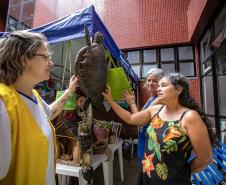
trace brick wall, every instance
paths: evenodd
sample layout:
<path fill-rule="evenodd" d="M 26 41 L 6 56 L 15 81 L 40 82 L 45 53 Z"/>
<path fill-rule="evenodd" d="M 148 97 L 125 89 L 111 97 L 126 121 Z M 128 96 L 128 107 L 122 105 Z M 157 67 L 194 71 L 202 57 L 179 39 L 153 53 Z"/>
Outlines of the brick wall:
<path fill-rule="evenodd" d="M 37 27 L 44 24 L 54 21 L 59 18 L 61 18 L 57 16 L 59 10 L 57 8 L 57 0 L 48 0 L 50 1 L 42 0 L 36 0 L 35 8 L 34 13 L 33 23 L 33 27 Z M 62 6 L 62 11 L 64 11 L 64 6 Z"/>
<path fill-rule="evenodd" d="M 81 1 L 73 0 L 47 0 L 36 0 L 36 5 L 34 21 L 34 27 L 36 27 L 64 17 L 68 15 L 76 12 L 76 11 L 94 4 L 96 11 L 100 17 L 102 17 L 101 15 L 105 13 L 105 1 L 103 0 L 91 0 L 93 1 L 87 0 L 79 0 Z M 112 1 L 114 0 L 109 0 Z"/>
<path fill-rule="evenodd" d="M 91 2 L 87 0 L 80 1 L 66 0 L 68 1 L 52 0 L 48 1 L 44 0 L 37 0 L 36 5 L 34 21 L 34 26 L 38 26 L 54 20 L 57 18 L 61 18 L 82 8 L 94 4 L 96 10 L 116 42 L 120 49 L 128 48 L 132 48 L 179 43 L 183 43 L 188 41 L 187 18 L 187 11 L 190 0 L 157 0 L 153 1 L 149 0 L 136 1 L 126 0 L 110 0 L 106 1 L 100 0 L 96 0 Z"/>
<path fill-rule="evenodd" d="M 157 0 L 153 1 L 149 0 L 136 1 L 126 0 L 118 0 L 116 1 L 107 1 L 105 5 L 106 9 L 104 16 L 102 18 L 105 24 L 116 42 L 121 49 L 127 48 L 133 48 L 150 46 L 163 45 L 187 42 L 187 19 L 186 14 L 187 10 L 190 0 Z"/>

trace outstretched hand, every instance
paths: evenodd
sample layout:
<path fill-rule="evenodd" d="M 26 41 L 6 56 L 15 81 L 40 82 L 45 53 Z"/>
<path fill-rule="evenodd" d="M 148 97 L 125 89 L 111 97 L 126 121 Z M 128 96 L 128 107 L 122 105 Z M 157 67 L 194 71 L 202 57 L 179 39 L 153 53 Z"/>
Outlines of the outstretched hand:
<path fill-rule="evenodd" d="M 132 105 L 130 104 L 135 104 L 135 96 L 133 91 L 131 92 L 127 91 L 129 90 L 124 90 L 122 93 L 122 95 L 123 99 L 128 103 L 126 104 Z"/>
<path fill-rule="evenodd" d="M 70 94 L 71 93 L 75 92 L 77 83 L 78 81 L 78 76 L 77 78 L 74 74 L 70 79 L 69 86 L 68 91 L 69 89 Z"/>
<path fill-rule="evenodd" d="M 109 102 L 113 101 L 111 91 L 111 87 L 108 85 L 106 85 L 106 88 L 104 92 L 102 92 L 102 95 L 105 97 L 108 102 Z"/>

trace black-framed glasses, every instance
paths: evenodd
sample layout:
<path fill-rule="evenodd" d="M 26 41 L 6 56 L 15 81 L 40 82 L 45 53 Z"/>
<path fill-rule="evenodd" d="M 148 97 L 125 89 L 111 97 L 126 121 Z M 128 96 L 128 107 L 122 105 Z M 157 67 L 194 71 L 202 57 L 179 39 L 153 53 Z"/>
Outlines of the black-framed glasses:
<path fill-rule="evenodd" d="M 42 54 L 36 53 L 32 55 L 35 56 L 39 56 L 46 60 L 51 60 L 51 55 L 49 54 Z"/>

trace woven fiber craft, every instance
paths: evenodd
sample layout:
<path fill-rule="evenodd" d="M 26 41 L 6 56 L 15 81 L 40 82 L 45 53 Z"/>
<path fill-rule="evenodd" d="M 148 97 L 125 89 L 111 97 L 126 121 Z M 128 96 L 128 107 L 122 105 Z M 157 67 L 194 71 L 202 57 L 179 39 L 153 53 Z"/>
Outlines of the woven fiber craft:
<path fill-rule="evenodd" d="M 109 51 L 105 50 L 107 51 L 105 52 L 111 62 L 113 66 L 113 68 L 108 69 L 107 76 L 107 83 L 111 88 L 112 96 L 114 100 L 119 100 L 123 99 L 122 96 L 122 91 L 124 90 L 128 90 L 130 93 L 132 89 L 131 84 L 128 79 L 123 69 L 124 68 L 118 67 L 116 66 L 109 52 Z"/>

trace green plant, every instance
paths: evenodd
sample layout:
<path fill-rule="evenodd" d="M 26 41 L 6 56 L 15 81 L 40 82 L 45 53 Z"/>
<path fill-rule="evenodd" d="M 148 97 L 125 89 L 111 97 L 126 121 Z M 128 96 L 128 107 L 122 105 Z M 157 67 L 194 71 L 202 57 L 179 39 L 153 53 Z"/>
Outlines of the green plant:
<path fill-rule="evenodd" d="M 91 132 L 92 124 L 89 123 L 91 122 L 87 112 L 85 111 L 80 113 L 79 114 L 82 120 L 79 122 L 78 123 L 78 132 L 79 134 L 83 133 L 86 134 L 90 134 Z"/>
<path fill-rule="evenodd" d="M 90 125 L 86 123 L 80 123 L 78 126 L 78 130 L 79 134 L 83 133 L 86 134 L 90 134 L 91 130 Z"/>
<path fill-rule="evenodd" d="M 94 125 L 99 128 L 108 129 L 106 130 L 110 131 L 112 127 L 112 121 L 99 120 L 93 119 Z"/>

